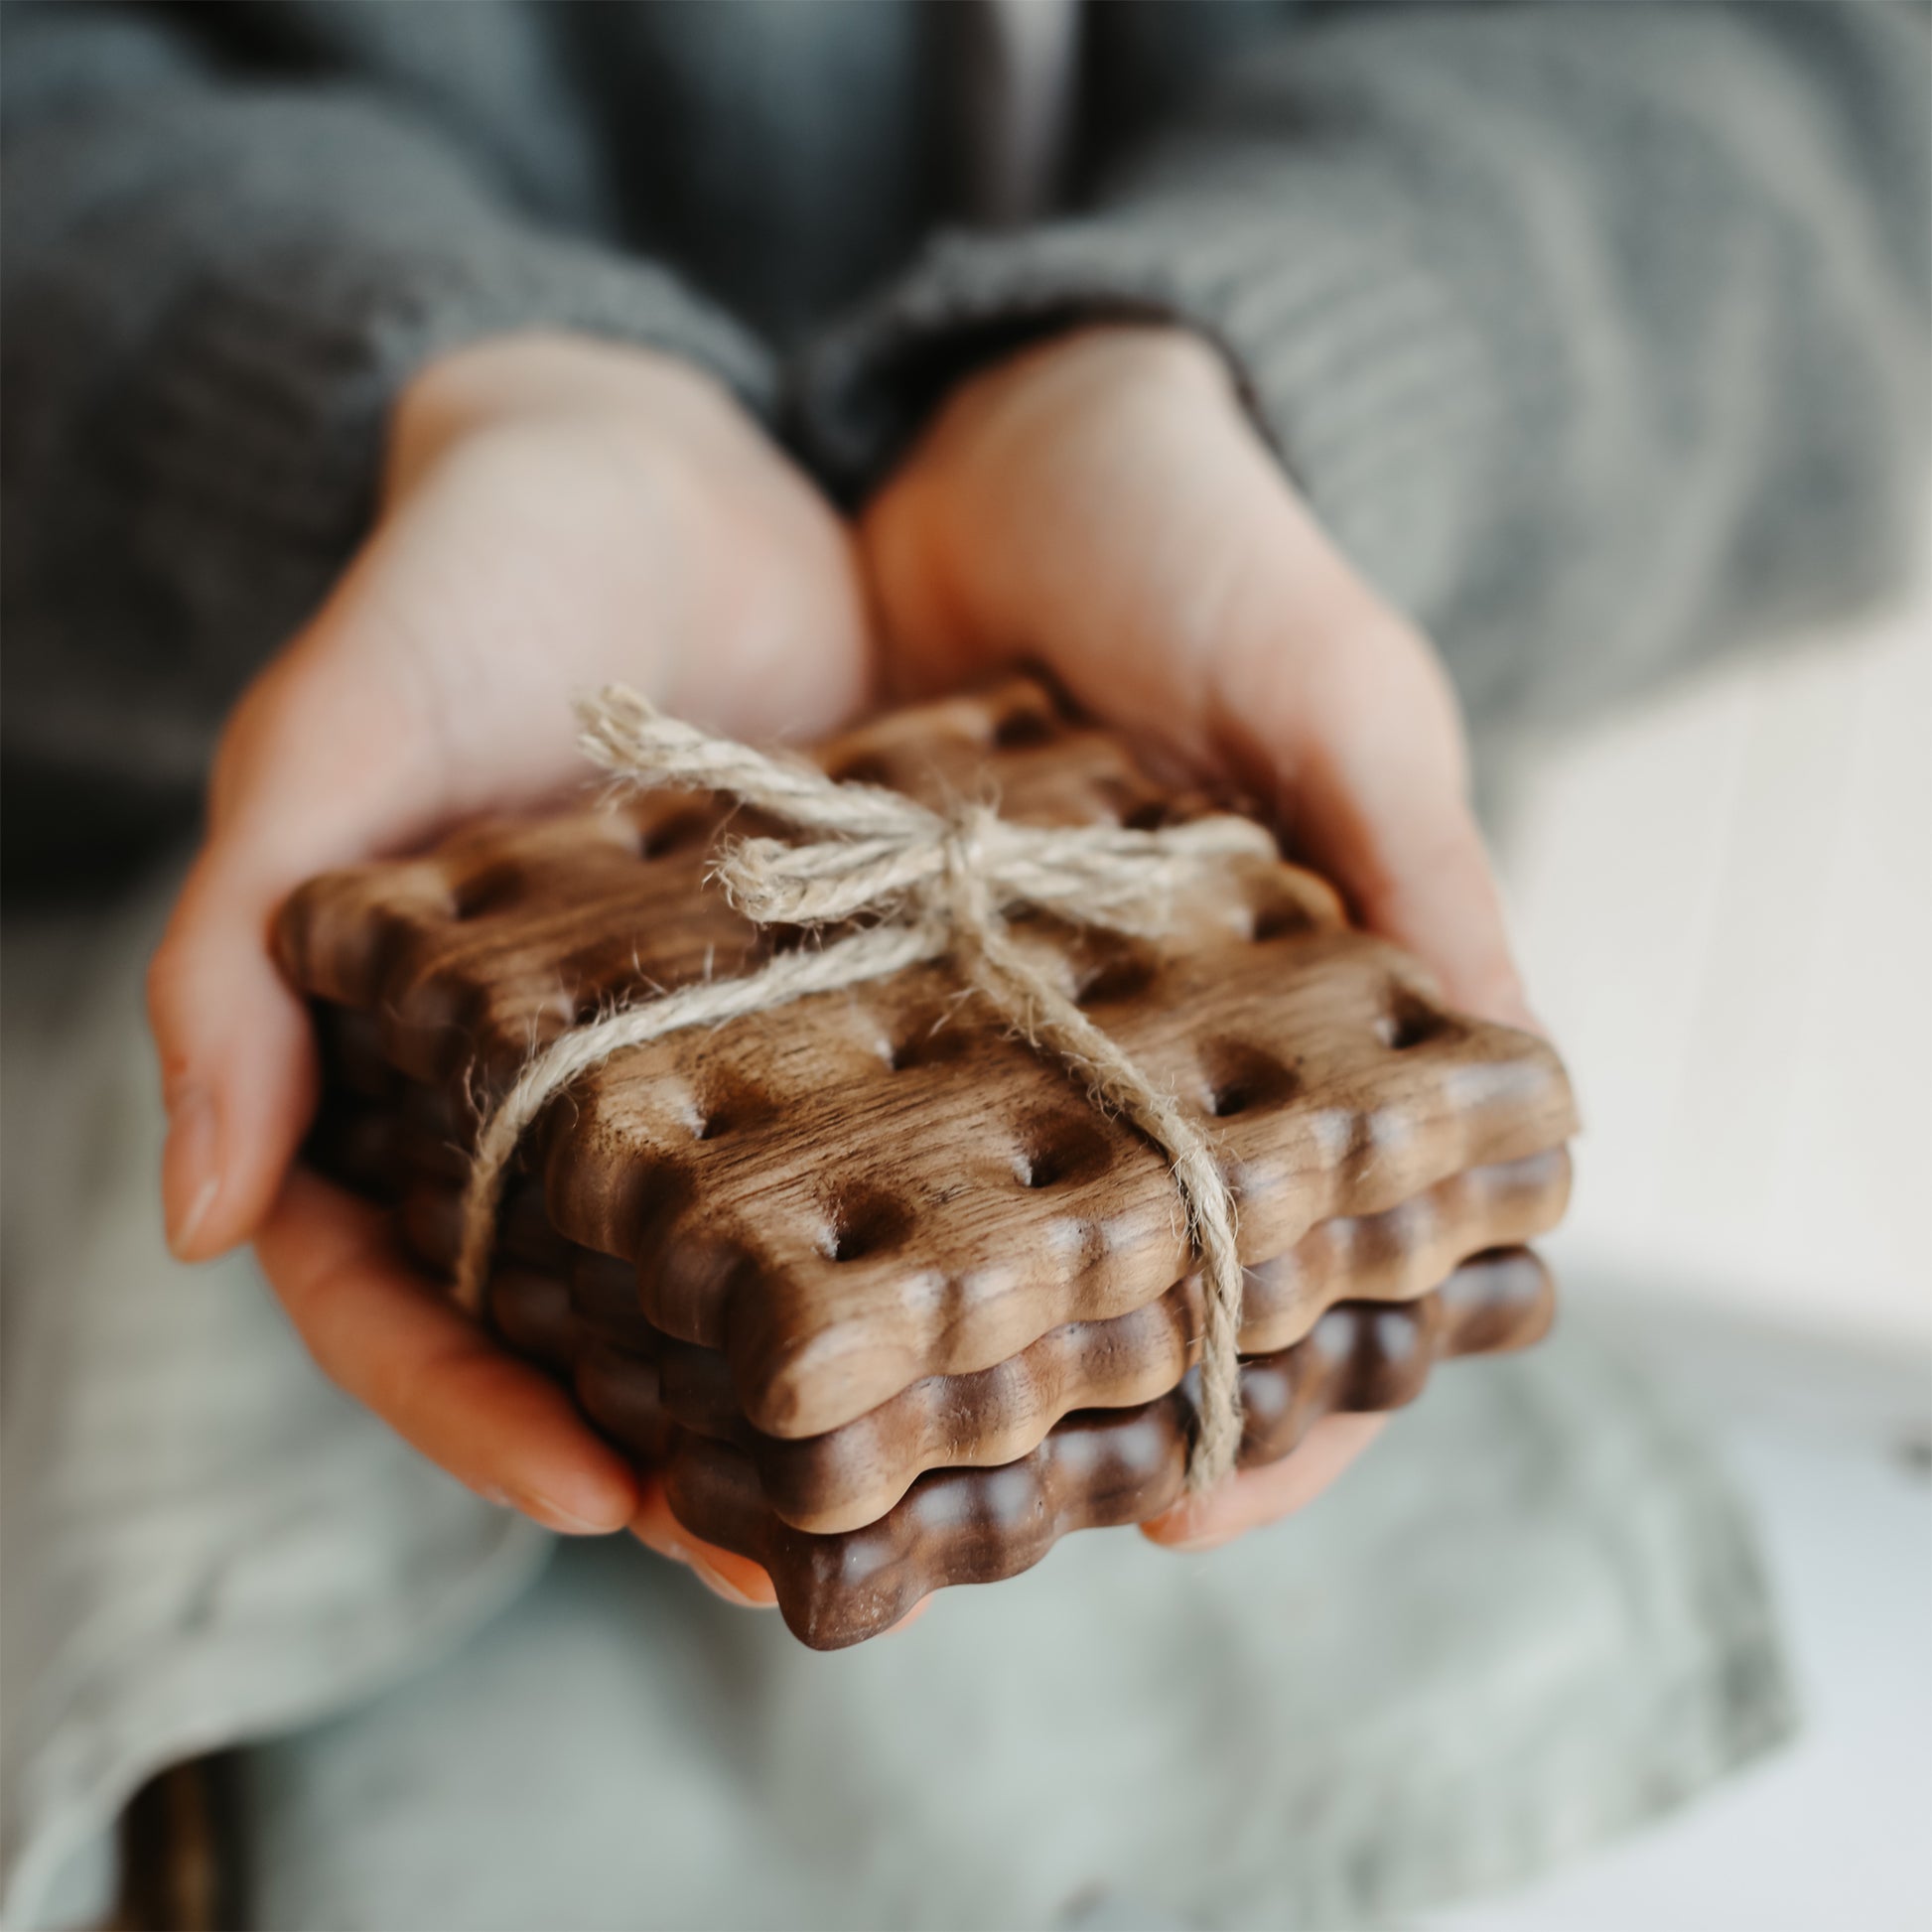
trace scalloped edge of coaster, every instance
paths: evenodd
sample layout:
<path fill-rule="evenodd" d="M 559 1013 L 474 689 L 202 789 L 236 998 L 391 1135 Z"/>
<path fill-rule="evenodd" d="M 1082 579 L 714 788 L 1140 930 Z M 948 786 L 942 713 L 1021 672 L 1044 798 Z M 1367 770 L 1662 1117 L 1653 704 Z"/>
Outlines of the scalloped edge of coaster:
<path fill-rule="evenodd" d="M 886 1632 L 936 1589 L 1005 1580 L 1035 1566 L 1069 1533 L 1150 1521 L 1181 1499 L 1193 1409 L 1185 1387 L 1134 1410 L 1081 1413 L 1060 1423 L 1032 1453 L 1000 1468 L 943 1470 L 922 1477 L 888 1515 L 862 1530 L 819 1537 L 785 1526 L 763 1500 L 753 1460 L 745 1451 L 671 1426 L 663 1475 L 672 1512 L 693 1534 L 760 1564 L 770 1575 L 787 1627 L 812 1649 L 841 1649 Z M 1414 1401 L 1441 1359 L 1524 1348 L 1544 1336 L 1555 1315 L 1555 1290 L 1540 1260 L 1519 1248 L 1468 1264 L 1434 1294 L 1408 1304 L 1340 1304 L 1295 1348 L 1241 1365 L 1245 1429 L 1240 1467 L 1258 1467 L 1283 1458 L 1326 1415 L 1387 1412 Z"/>
<path fill-rule="evenodd" d="M 967 1376 L 928 1376 L 852 1423 L 812 1439 L 776 1439 L 753 1428 L 742 1413 L 725 1356 L 663 1335 L 626 1304 L 621 1265 L 580 1254 L 568 1273 L 512 1264 L 493 1276 L 487 1302 L 493 1323 L 518 1350 L 563 1363 L 598 1342 L 655 1362 L 665 1405 L 678 1425 L 733 1444 L 753 1456 L 769 1506 L 789 1526 L 818 1535 L 862 1528 L 893 1508 L 919 1477 L 938 1468 L 1002 1466 L 1032 1451 L 1060 1420 L 1080 1410 L 1132 1408 L 1177 1387 L 1198 1353 L 1199 1278 L 1191 1276 L 1154 1303 L 1105 1321 L 1064 1323 L 996 1367 Z M 1280 1280 L 1296 1281 L 1298 1256 L 1250 1272 L 1250 1284 L 1267 1302 L 1241 1333 L 1247 1356 L 1273 1355 L 1305 1338 L 1329 1309 L 1341 1303 L 1401 1304 L 1434 1291 L 1473 1254 L 1531 1240 L 1559 1220 L 1568 1191 L 1568 1156 L 1561 1151 L 1503 1168 L 1472 1170 L 1396 1213 L 1425 1231 L 1405 1247 L 1390 1237 L 1337 1228 L 1323 1243 L 1347 1257 L 1362 1247 L 1381 1247 L 1378 1267 L 1327 1272 L 1312 1295 L 1303 1283 L 1282 1298 Z M 579 1386 L 590 1411 L 600 1409 L 596 1389 Z"/>

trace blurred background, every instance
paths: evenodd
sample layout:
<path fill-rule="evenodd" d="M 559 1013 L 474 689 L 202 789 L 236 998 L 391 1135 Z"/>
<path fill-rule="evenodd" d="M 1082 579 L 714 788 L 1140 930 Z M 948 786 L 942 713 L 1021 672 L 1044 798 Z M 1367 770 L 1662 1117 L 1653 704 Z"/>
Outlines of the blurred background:
<path fill-rule="evenodd" d="M 1570 1218 L 1546 1244 L 1574 1316 L 1607 1329 L 1710 1422 L 1758 1521 L 1792 1655 L 1804 1726 L 1796 1745 L 1621 1848 L 1521 1897 L 1444 1915 L 1442 1927 L 1604 1931 L 1640 1923 L 1898 1927 L 1932 1925 L 1932 584 L 1857 625 L 1714 673 L 1598 730 L 1518 753 L 1499 848 L 1532 997 L 1566 1051 L 1586 1122 Z"/>

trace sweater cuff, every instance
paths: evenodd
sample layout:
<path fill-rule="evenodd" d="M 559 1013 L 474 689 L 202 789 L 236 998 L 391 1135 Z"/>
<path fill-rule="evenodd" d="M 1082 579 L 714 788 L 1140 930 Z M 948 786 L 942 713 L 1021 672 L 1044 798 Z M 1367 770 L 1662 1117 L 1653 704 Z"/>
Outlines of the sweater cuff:
<path fill-rule="evenodd" d="M 123 431 L 151 517 L 146 536 L 157 561 L 184 542 L 242 547 L 259 579 L 268 544 L 297 576 L 337 569 L 372 515 L 391 404 L 411 376 L 433 356 L 491 336 L 530 328 L 576 332 L 669 352 L 711 372 L 755 414 L 770 416 L 776 384 L 768 351 L 742 327 L 648 262 L 502 224 L 470 249 L 343 253 L 290 243 L 284 261 L 252 250 L 245 265 L 214 268 L 179 307 L 154 354 Z"/>
<path fill-rule="evenodd" d="M 1321 195 L 1293 193 L 1207 207 L 1167 205 L 1106 211 L 1013 235 L 943 235 L 906 279 L 820 343 L 801 366 L 792 404 L 800 442 L 843 494 L 854 500 L 878 484 L 954 382 L 1044 335 L 1103 321 L 1159 321 L 1191 329 L 1219 348 L 1258 427 L 1335 537 L 1399 604 L 1421 610 L 1463 556 L 1465 506 L 1483 501 L 1484 468 L 1504 442 L 1496 428 L 1559 386 L 1538 333 L 1499 304 L 1470 313 L 1467 273 L 1442 272 L 1404 209 L 1378 221 L 1356 194 L 1329 207 Z"/>

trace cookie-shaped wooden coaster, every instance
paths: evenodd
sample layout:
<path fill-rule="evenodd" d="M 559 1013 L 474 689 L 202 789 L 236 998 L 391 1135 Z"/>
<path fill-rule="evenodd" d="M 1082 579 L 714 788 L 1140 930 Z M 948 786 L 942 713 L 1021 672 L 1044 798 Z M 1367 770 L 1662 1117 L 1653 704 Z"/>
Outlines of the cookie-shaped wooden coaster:
<path fill-rule="evenodd" d="M 522 1169 L 541 1182 L 544 1222 L 563 1241 L 623 1262 L 653 1329 L 724 1356 L 745 1420 L 764 1437 L 804 1441 L 845 1428 L 927 1379 L 979 1376 L 1069 1323 L 1109 1321 L 1161 1302 L 1190 1270 L 1189 1238 L 1167 1160 L 934 963 L 629 1049 L 576 1080 L 524 1143 Z M 1520 1208 L 1490 1219 L 1480 1186 L 1449 1242 L 1427 1249 L 1435 1201 L 1461 1176 L 1555 1155 L 1575 1125 L 1569 1087 L 1554 1052 L 1533 1036 L 1446 1012 L 1415 962 L 1347 925 L 1332 892 L 1306 871 L 1260 859 L 1177 897 L 1159 935 L 1130 938 L 1034 918 L 1015 931 L 1102 1031 L 1205 1128 L 1238 1206 L 1240 1258 L 1255 1270 L 1348 1244 L 1312 1234 L 1324 1224 L 1408 1226 L 1406 1287 L 1418 1293 L 1459 1256 L 1534 1232 Z M 786 937 L 749 924 L 706 878 L 723 812 L 708 796 L 655 794 L 531 822 L 477 828 L 416 859 L 331 875 L 298 893 L 279 922 L 279 950 L 293 984 L 329 1010 L 325 1076 L 430 1146 L 462 1149 L 536 1046 L 615 1004 L 756 969 Z M 1202 809 L 1154 784 L 1110 736 L 1070 725 L 1038 686 L 1025 683 L 893 715 L 820 750 L 825 769 L 940 805 L 985 796 L 1020 824 L 1165 826 Z M 1346 1258 L 1297 1304 L 1302 1319 L 1347 1289 Z M 1552 1180 L 1529 1222 L 1555 1218 L 1563 1188 Z"/>
<path fill-rule="evenodd" d="M 774 1438 L 745 1424 L 726 1355 L 661 1334 L 643 1314 L 629 1264 L 565 1242 L 547 1225 L 538 1188 L 525 1184 L 507 1202 L 489 1309 L 514 1344 L 570 1373 L 586 1336 L 630 1346 L 659 1363 L 668 1411 L 685 1426 L 715 1435 L 727 1410 L 739 1425 L 732 1438 L 752 1452 L 772 1513 L 794 1528 L 823 1534 L 861 1527 L 884 1514 L 928 1469 L 1004 1464 L 1033 1450 L 1060 1418 L 1079 1410 L 1134 1406 L 1174 1390 L 1198 1352 L 1200 1281 L 1193 1273 L 1155 1301 L 1119 1316 L 1063 1323 L 990 1369 L 922 1377 L 853 1422 L 809 1438 Z M 1291 1252 L 1247 1271 L 1240 1344 L 1244 1356 L 1275 1354 L 1303 1338 L 1335 1303 L 1414 1301 L 1484 1245 L 1525 1241 L 1555 1223 L 1568 1193 L 1569 1155 L 1559 1148 L 1523 1160 L 1466 1170 L 1378 1214 L 1319 1222 Z M 404 1241 L 428 1268 L 445 1275 L 454 1259 L 460 1205 L 455 1163 L 436 1156 L 419 1132 L 395 1131 L 395 1117 L 338 1101 L 312 1146 L 325 1169 L 349 1184 L 396 1200 Z"/>
<path fill-rule="evenodd" d="M 885 1631 L 937 1588 L 1011 1578 L 1040 1561 L 1060 1538 L 1078 1530 L 1146 1522 L 1181 1499 L 1194 1395 L 1190 1380 L 1135 1407 L 1084 1410 L 1057 1422 L 1028 1452 L 996 1467 L 951 1467 L 923 1475 L 880 1518 L 842 1533 L 814 1534 L 787 1522 L 773 1506 L 769 1453 L 797 1448 L 756 1437 L 735 1410 L 727 1381 L 671 1350 L 639 1353 L 637 1334 L 609 1340 L 573 1310 L 555 1277 L 508 1270 L 493 1290 L 495 1319 L 535 1359 L 571 1368 L 580 1403 L 604 1433 L 645 1466 L 663 1471 L 673 1512 L 694 1534 L 764 1565 L 789 1627 L 812 1648 L 839 1649 Z M 1547 1331 L 1555 1306 L 1548 1273 L 1526 1249 L 1473 1257 L 1435 1292 L 1394 1306 L 1348 1301 L 1328 1310 L 1302 1342 L 1240 1365 L 1244 1428 L 1239 1466 L 1255 1468 L 1283 1457 L 1326 1415 L 1390 1411 L 1416 1399 L 1437 1361 L 1525 1347 Z"/>

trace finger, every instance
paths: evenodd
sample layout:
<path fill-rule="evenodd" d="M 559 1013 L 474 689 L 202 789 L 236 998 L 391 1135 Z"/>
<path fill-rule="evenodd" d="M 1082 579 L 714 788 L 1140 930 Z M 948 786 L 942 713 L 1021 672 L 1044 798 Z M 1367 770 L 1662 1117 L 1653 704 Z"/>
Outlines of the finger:
<path fill-rule="evenodd" d="M 922 1597 L 896 1622 L 891 1625 L 881 1634 L 885 1636 L 897 1636 L 906 1633 L 934 1607 L 938 1599 L 936 1592 Z"/>
<path fill-rule="evenodd" d="M 766 1572 L 753 1561 L 693 1535 L 672 1513 L 661 1477 L 645 1481 L 642 1505 L 630 1524 L 631 1533 L 657 1554 L 688 1566 L 715 1594 L 743 1607 L 767 1608 L 776 1606 L 775 1590 Z"/>
<path fill-rule="evenodd" d="M 443 1300 L 396 1255 L 383 1214 L 298 1167 L 256 1238 L 260 1265 L 323 1373 L 467 1486 L 564 1533 L 607 1533 L 623 1528 L 639 1509 L 639 1484 L 627 1464 L 587 1427 L 559 1386 L 502 1351 L 483 1330 Z"/>
<path fill-rule="evenodd" d="M 1331 1484 L 1372 1442 L 1387 1420 L 1385 1416 L 1345 1414 L 1322 1418 L 1289 1456 L 1264 1467 L 1240 1472 L 1203 1496 L 1191 1496 L 1141 1527 L 1145 1536 L 1164 1547 L 1181 1551 L 1207 1550 L 1301 1509 Z"/>
<path fill-rule="evenodd" d="M 1231 658 L 1216 699 L 1225 734 L 1256 782 L 1274 793 L 1296 850 L 1340 888 L 1363 924 L 1419 955 L 1436 972 L 1452 1004 L 1514 1025 L 1532 1024 L 1512 954 L 1497 882 L 1469 801 L 1461 726 L 1452 692 L 1428 645 L 1351 578 L 1338 588 L 1329 580 L 1301 607 L 1296 633 Z"/>
<path fill-rule="evenodd" d="M 395 805 L 398 721 L 385 711 L 342 654 L 303 644 L 260 680 L 238 707 L 224 739 L 210 793 L 209 831 L 150 966 L 146 993 L 170 1125 L 163 1170 L 163 1194 L 170 1244 L 183 1260 L 207 1259 L 246 1239 L 270 1209 L 313 1110 L 317 1071 L 306 1015 L 273 964 L 270 927 L 281 902 L 307 876 L 358 856 Z M 410 783 L 424 782 L 419 759 Z"/>
<path fill-rule="evenodd" d="M 268 1213 L 313 1111 L 317 1081 L 315 1053 L 307 1018 L 271 963 L 267 927 L 279 895 L 273 887 L 251 887 L 215 848 L 199 859 L 148 971 L 148 1018 L 159 1057 L 169 1128 L 163 1163 L 163 1200 L 169 1244 L 182 1260 L 205 1260 L 243 1241 Z"/>
<path fill-rule="evenodd" d="M 1536 1028 L 1510 946 L 1500 891 L 1481 834 L 1465 801 L 1453 796 L 1438 797 L 1432 810 L 1352 792 L 1342 797 L 1310 798 L 1311 856 L 1331 873 L 1367 927 L 1406 948 L 1432 966 L 1451 1004 L 1468 1013 L 1513 1026 Z"/>

